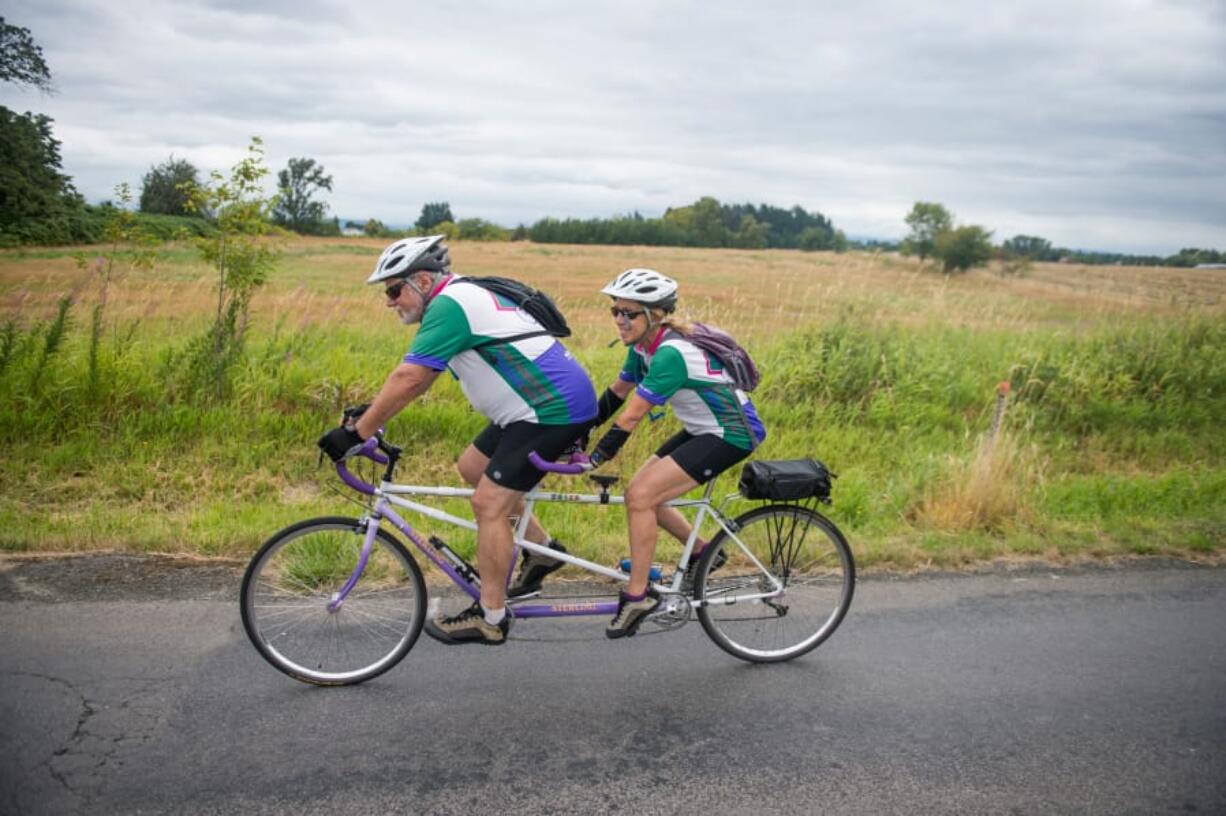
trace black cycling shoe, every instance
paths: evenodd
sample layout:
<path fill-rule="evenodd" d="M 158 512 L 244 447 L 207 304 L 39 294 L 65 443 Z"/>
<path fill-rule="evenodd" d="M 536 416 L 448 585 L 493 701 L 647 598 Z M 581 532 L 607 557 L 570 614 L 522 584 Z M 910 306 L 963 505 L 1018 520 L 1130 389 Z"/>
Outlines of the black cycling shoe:
<path fill-rule="evenodd" d="M 539 592 L 543 581 L 547 576 L 565 566 L 565 562 L 542 555 L 525 551 L 521 563 L 518 575 L 507 591 L 507 598 L 512 599 L 526 597 Z M 549 548 L 555 551 L 565 553 L 567 552 L 561 543 L 554 539 L 548 543 Z"/>
<path fill-rule="evenodd" d="M 704 552 L 692 557 L 684 573 L 680 591 L 682 595 L 689 596 L 692 594 L 694 581 L 698 563 L 701 557 L 705 552 L 704 548 Z M 720 568 L 725 565 L 728 559 L 726 550 L 721 548 L 715 557 L 708 574 L 713 573 Z"/>

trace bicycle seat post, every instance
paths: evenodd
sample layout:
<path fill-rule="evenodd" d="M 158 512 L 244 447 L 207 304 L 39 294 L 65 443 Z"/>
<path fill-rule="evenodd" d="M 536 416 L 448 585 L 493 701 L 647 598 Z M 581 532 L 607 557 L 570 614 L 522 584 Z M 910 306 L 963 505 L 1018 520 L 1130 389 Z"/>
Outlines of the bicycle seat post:
<path fill-rule="evenodd" d="M 589 478 L 600 487 L 600 503 L 607 505 L 610 499 L 609 492 L 609 488 L 619 480 L 618 476 L 599 474 L 590 474 Z"/>

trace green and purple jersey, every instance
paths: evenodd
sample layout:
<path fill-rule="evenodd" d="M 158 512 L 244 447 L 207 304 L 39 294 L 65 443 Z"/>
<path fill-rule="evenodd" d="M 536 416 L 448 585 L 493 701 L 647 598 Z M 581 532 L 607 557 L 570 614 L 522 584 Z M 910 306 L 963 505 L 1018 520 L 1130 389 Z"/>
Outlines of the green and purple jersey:
<path fill-rule="evenodd" d="M 712 434 L 737 447 L 752 450 L 766 437 L 766 431 L 749 397 L 735 386 L 718 358 L 688 341 L 682 333 L 666 328 L 648 348 L 635 344 L 630 348 L 619 376 L 624 381 L 635 384 L 637 394 L 655 406 L 669 404 L 688 432 L 694 435 Z"/>
<path fill-rule="evenodd" d="M 597 415 L 597 400 L 590 378 L 582 366 L 557 338 L 545 334 L 501 343 L 497 340 L 542 330 L 542 326 L 513 302 L 477 285 L 465 284 L 460 276 L 448 276 L 430 296 L 419 329 L 404 360 L 438 371 L 450 370 L 475 409 L 501 428 L 519 420 L 545 425 L 563 425 L 588 421 Z"/>

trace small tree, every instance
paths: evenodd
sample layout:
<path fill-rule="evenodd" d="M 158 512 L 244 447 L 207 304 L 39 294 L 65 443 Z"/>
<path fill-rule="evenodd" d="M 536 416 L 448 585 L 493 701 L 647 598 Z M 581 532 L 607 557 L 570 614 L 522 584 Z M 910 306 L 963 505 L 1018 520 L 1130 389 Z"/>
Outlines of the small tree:
<path fill-rule="evenodd" d="M 769 224 L 760 222 L 750 214 L 744 214 L 741 219 L 732 240 L 734 246 L 742 248 L 764 248 L 768 246 L 770 228 Z"/>
<path fill-rule="evenodd" d="M 0 234 L 13 231 L 12 241 L 22 241 L 23 228 L 33 222 L 49 222 L 64 214 L 81 210 L 84 202 L 73 186 L 71 178 L 61 172 L 60 142 L 52 135 L 52 120 L 45 115 L 28 113 L 18 114 L 0 105 Z M 63 227 L 51 230 L 52 237 L 68 238 Z"/>
<path fill-rule="evenodd" d="M 833 247 L 833 235 L 820 227 L 807 227 L 799 234 L 797 242 L 800 249 L 806 251 L 815 251 L 829 249 Z"/>
<path fill-rule="evenodd" d="M 186 160 L 176 160 L 172 155 L 167 161 L 150 169 L 143 178 L 140 205 L 140 212 L 180 216 L 188 215 L 194 212 L 190 199 L 190 191 L 199 186 L 199 172 L 196 167 Z"/>
<path fill-rule="evenodd" d="M 249 305 L 254 292 L 264 284 L 279 255 L 279 250 L 261 239 L 269 230 L 269 220 L 275 201 L 263 197 L 262 179 L 270 172 L 263 164 L 262 139 L 253 137 L 246 157 L 233 167 L 228 180 L 215 170 L 206 184 L 192 189 L 190 199 L 196 212 L 215 214 L 217 230 L 213 236 L 196 238 L 194 243 L 204 259 L 217 270 L 217 305 L 212 327 L 189 346 L 188 376 L 190 385 L 220 400 L 226 396 L 231 367 L 241 356 L 248 320 Z"/>
<path fill-rule="evenodd" d="M 416 228 L 423 231 L 431 230 L 443 222 L 456 223 L 448 202 L 430 202 L 423 205 L 420 215 L 415 224 Z"/>
<path fill-rule="evenodd" d="M 325 174 L 323 167 L 310 158 L 290 158 L 287 169 L 278 172 L 278 184 L 279 196 L 273 211 L 273 221 L 298 233 L 317 234 L 327 231 L 328 224 L 326 220 L 327 205 L 314 199 L 315 194 L 321 190 L 332 191 L 332 176 Z"/>
<path fill-rule="evenodd" d="M 934 254 L 934 248 L 938 234 L 951 229 L 953 221 L 951 213 L 941 204 L 930 202 L 916 202 L 909 214 L 904 219 L 912 231 L 904 241 L 902 250 L 904 254 L 917 254 L 921 262 Z"/>
<path fill-rule="evenodd" d="M 990 239 L 991 233 L 976 225 L 967 225 L 952 229 L 947 229 L 937 235 L 932 253 L 933 257 L 942 262 L 945 273 L 964 272 L 973 267 L 984 265 L 992 257 L 993 251 Z"/>
<path fill-rule="evenodd" d="M 1002 250 L 1007 257 L 1014 257 L 1023 256 L 1032 260 L 1051 260 L 1053 253 L 1051 242 L 1036 236 L 1018 235 L 1002 243 Z"/>
<path fill-rule="evenodd" d="M 709 196 L 700 198 L 693 206 L 693 236 L 697 245 L 707 247 L 721 247 L 726 246 L 730 243 L 731 233 L 723 224 L 721 208 L 718 200 Z"/>
<path fill-rule="evenodd" d="M 111 284 L 119 274 L 117 263 L 133 269 L 152 269 L 156 260 L 157 238 L 147 231 L 130 208 L 133 198 L 130 186 L 126 182 L 115 187 L 115 196 L 120 206 L 108 207 L 102 235 L 108 248 L 92 259 L 81 252 L 76 259 L 79 267 L 90 270 L 97 277 L 99 284 L 98 300 L 92 312 L 88 358 L 88 374 L 86 386 L 91 397 L 97 396 L 102 379 L 101 342 L 105 326 L 105 313 Z"/>
<path fill-rule="evenodd" d="M 455 225 L 458 232 L 457 239 L 462 240 L 489 241 L 504 241 L 510 239 L 510 231 L 492 222 L 478 218 L 470 219 L 463 219 Z"/>
<path fill-rule="evenodd" d="M 43 57 L 41 48 L 34 41 L 28 29 L 11 25 L 0 16 L 0 81 L 33 86 L 47 93 L 52 92 L 51 77 L 49 69 Z"/>

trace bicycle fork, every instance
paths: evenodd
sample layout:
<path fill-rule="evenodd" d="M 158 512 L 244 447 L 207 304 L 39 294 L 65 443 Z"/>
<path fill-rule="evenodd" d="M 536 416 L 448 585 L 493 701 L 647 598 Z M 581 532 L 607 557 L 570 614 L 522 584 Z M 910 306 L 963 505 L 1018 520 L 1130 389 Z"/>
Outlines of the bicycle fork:
<path fill-rule="evenodd" d="M 328 611 L 333 614 L 338 613 L 345 599 L 357 583 L 366 567 L 373 544 L 379 528 L 379 523 L 366 516 L 362 521 L 366 526 L 363 545 L 356 566 L 344 585 L 331 598 L 327 606 Z"/>

